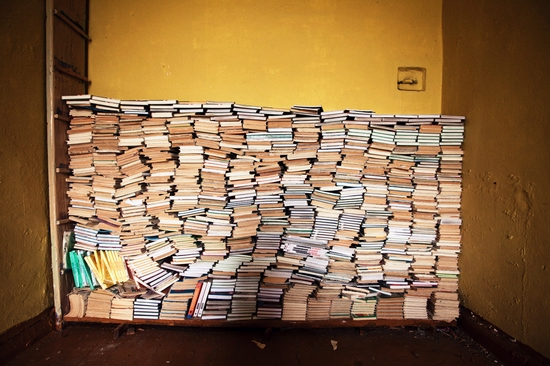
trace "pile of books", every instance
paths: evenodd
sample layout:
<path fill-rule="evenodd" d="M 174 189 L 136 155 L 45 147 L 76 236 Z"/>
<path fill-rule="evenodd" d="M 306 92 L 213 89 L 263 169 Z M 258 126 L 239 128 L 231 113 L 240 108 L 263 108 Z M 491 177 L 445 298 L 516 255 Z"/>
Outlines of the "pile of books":
<path fill-rule="evenodd" d="M 320 106 L 295 105 L 286 109 L 245 105 L 232 102 L 188 102 L 173 100 L 121 100 L 90 95 L 63 96 L 71 115 L 67 140 L 70 174 L 68 178 L 69 218 L 75 223 L 74 244 L 70 256 L 76 287 L 109 290 L 132 280 L 142 293 L 129 300 L 115 296 L 108 310 L 95 310 L 107 299 L 88 296 L 88 308 L 97 317 L 157 319 L 282 319 L 295 321 L 349 318 L 358 319 L 433 319 L 451 321 L 458 317 L 458 256 L 461 244 L 461 215 L 463 116 L 435 115 L 391 115 L 353 109 L 326 111 Z"/>

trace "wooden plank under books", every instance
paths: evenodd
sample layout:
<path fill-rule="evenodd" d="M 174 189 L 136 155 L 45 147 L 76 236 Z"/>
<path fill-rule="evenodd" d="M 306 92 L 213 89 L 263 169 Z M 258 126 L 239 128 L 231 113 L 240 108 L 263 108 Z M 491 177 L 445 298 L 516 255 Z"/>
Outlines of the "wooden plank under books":
<path fill-rule="evenodd" d="M 231 321 L 221 320 L 210 320 L 192 319 L 184 320 L 142 319 L 129 321 L 106 318 L 95 318 L 87 317 L 83 318 L 69 317 L 65 317 L 64 321 L 68 323 L 78 323 L 127 324 L 146 325 L 169 326 L 212 327 L 228 327 L 251 328 L 325 328 L 368 327 L 397 327 L 401 326 L 420 327 L 439 327 L 456 326 L 456 321 L 437 321 L 426 319 L 411 319 L 393 320 L 383 319 L 363 320 L 355 321 L 350 319 L 307 321 L 260 320 Z"/>

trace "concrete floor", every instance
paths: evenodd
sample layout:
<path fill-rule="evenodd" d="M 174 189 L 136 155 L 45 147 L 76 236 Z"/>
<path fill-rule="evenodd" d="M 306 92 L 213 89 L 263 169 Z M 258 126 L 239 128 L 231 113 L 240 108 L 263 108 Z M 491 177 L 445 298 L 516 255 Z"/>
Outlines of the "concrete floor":
<path fill-rule="evenodd" d="M 420 329 L 416 328 L 368 328 L 359 330 L 354 328 L 334 329 L 266 329 L 145 327 L 131 328 L 118 338 L 114 338 L 114 326 L 78 324 L 70 326 L 61 332 L 54 332 L 32 345 L 6 364 L 11 366 L 32 365 L 77 365 L 81 366 L 120 365 L 237 365 L 241 366 L 254 365 L 348 365 L 352 366 L 375 365 L 424 365 L 501 365 L 494 357 L 457 328 Z"/>

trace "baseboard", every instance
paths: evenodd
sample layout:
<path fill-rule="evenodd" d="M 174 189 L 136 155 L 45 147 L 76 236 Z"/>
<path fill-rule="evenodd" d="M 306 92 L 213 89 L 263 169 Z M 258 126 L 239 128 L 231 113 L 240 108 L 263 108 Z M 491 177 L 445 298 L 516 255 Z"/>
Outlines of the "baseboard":
<path fill-rule="evenodd" d="M 55 317 L 53 308 L 48 308 L 38 315 L 26 321 L 16 325 L 6 331 L 0 335 L 0 364 L 4 364 L 27 347 L 39 339 L 51 332 L 55 329 Z"/>
<path fill-rule="evenodd" d="M 504 364 L 512 366 L 521 365 L 529 366 L 550 365 L 550 360 L 528 346 L 514 339 L 469 309 L 461 307 L 460 316 L 458 320 L 458 326 L 466 333 L 490 352 Z"/>

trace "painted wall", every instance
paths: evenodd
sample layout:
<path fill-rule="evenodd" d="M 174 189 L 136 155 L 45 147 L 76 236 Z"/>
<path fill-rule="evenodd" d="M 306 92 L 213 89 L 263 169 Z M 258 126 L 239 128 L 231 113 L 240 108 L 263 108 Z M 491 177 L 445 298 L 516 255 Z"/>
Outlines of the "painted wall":
<path fill-rule="evenodd" d="M 36 316 L 52 304 L 51 265 L 48 228 L 47 191 L 45 97 L 45 3 L 39 0 L 31 0 L 22 2 L 0 0 L 0 117 L 0 281 L 3 285 L 0 306 L 0 333 L 17 324 Z"/>
<path fill-rule="evenodd" d="M 550 248 L 549 244 L 550 232 L 550 150 L 548 140 L 550 136 L 550 71 L 550 3 L 545 0 L 513 1 L 481 0 L 443 1 L 443 32 L 444 54 L 442 105 L 442 113 L 459 113 L 467 116 L 465 141 L 463 211 L 464 216 L 463 251 L 460 261 L 461 272 L 460 291 L 464 305 L 513 336 L 550 358 Z"/>
<path fill-rule="evenodd" d="M 326 110 L 345 108 L 370 108 L 380 113 L 438 113 L 440 108 L 442 57 L 441 22 L 441 0 L 346 0 L 338 1 L 316 0 L 187 0 L 166 0 L 157 3 L 141 0 L 92 0 L 90 6 L 90 24 L 89 75 L 92 81 L 90 93 L 126 99 L 174 98 L 193 101 L 218 100 L 265 106 L 288 107 L 294 104 L 323 105 Z M 401 66 L 418 66 L 427 68 L 427 87 L 425 92 L 403 92 L 397 90 L 397 68 Z"/>

